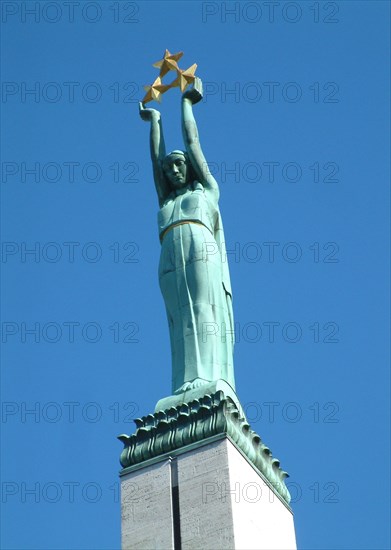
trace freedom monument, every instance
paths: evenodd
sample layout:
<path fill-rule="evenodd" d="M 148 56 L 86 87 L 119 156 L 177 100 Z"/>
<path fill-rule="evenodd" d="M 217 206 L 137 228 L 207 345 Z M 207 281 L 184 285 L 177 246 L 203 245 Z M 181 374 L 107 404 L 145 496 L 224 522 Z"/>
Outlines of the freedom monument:
<path fill-rule="evenodd" d="M 177 64 L 183 53 L 171 54 L 167 49 L 162 59 L 153 65 L 161 70 L 154 82 L 145 88 L 146 94 L 140 105 L 140 118 L 150 124 L 150 150 L 154 180 L 159 204 L 158 231 L 161 244 L 159 283 L 166 310 L 171 346 L 172 394 L 159 400 L 153 413 L 135 420 L 135 434 L 118 436 L 124 446 L 121 455 L 121 473 L 122 549 L 230 549 L 295 550 L 296 546 L 292 512 L 289 505 L 290 496 L 284 481 L 288 474 L 280 468 L 280 463 L 249 425 L 236 393 L 233 361 L 234 327 L 230 278 L 226 257 L 224 231 L 219 205 L 219 186 L 211 174 L 201 148 L 193 107 L 202 100 L 202 81 L 195 76 L 196 64 L 183 71 Z M 181 89 L 181 112 L 184 149 L 166 152 L 161 115 L 158 110 L 145 107 L 148 102 L 161 100 L 162 95 L 175 86 Z M 170 84 L 163 84 L 163 78 L 172 72 L 176 75 Z"/>

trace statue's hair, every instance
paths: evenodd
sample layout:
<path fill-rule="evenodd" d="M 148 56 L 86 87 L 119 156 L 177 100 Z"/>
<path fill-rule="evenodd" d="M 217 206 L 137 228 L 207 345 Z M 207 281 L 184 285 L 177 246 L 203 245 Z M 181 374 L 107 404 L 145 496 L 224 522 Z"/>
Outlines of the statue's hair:
<path fill-rule="evenodd" d="M 184 156 L 186 158 L 188 158 L 188 155 L 186 151 L 180 150 L 174 150 L 167 154 L 165 158 L 166 158 L 171 155 L 176 154 Z"/>

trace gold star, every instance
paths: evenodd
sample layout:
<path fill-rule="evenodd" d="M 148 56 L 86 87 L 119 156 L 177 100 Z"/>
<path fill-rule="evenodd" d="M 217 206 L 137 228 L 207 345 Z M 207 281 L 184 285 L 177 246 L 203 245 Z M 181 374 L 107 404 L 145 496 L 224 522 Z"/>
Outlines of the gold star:
<path fill-rule="evenodd" d="M 154 82 L 149 86 L 144 86 L 145 91 L 147 92 L 142 101 L 144 104 L 150 101 L 155 100 L 159 102 L 162 100 L 160 96 L 170 88 L 170 86 L 162 84 L 160 76 L 158 76 Z"/>
<path fill-rule="evenodd" d="M 188 85 L 195 81 L 195 71 L 197 67 L 197 64 L 193 64 L 192 66 L 185 70 L 177 69 L 177 77 L 170 85 L 170 87 L 174 87 L 179 86 L 182 93 Z"/>
<path fill-rule="evenodd" d="M 154 67 L 160 68 L 160 72 L 159 76 L 161 77 L 168 73 L 169 71 L 178 69 L 177 61 L 183 56 L 183 52 L 179 52 L 175 54 L 172 54 L 166 49 L 163 59 L 153 64 Z"/>

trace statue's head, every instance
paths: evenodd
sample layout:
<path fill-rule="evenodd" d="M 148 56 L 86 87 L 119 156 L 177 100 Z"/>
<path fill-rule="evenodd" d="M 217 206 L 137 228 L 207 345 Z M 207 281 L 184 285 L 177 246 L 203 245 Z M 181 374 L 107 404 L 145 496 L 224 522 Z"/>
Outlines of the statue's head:
<path fill-rule="evenodd" d="M 173 190 L 178 190 L 185 187 L 194 180 L 192 167 L 188 156 L 186 152 L 179 150 L 174 150 L 165 157 L 162 164 L 164 174 L 170 185 Z"/>

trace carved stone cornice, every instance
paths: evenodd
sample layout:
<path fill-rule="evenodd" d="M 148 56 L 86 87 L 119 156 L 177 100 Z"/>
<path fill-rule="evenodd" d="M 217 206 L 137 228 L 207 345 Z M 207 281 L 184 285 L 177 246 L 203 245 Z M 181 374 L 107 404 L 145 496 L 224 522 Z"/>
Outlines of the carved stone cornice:
<path fill-rule="evenodd" d="M 227 434 L 230 438 L 247 458 L 263 475 L 284 501 L 289 504 L 290 496 L 284 481 L 288 474 L 280 468 L 280 461 L 273 457 L 270 450 L 262 441 L 259 435 L 251 429 L 247 421 L 231 398 L 224 395 L 222 391 L 208 395 L 163 411 L 156 412 L 135 420 L 137 431 L 131 435 L 121 435 L 117 438 L 125 445 L 120 457 L 121 465 L 125 468 L 136 465 L 153 458 L 202 441 L 218 434 Z"/>

